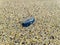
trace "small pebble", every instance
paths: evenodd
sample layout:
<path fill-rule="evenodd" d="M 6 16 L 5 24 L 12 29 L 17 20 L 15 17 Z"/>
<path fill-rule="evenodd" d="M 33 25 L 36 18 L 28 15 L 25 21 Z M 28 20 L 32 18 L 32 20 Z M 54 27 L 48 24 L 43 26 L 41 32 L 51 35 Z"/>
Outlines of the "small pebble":
<path fill-rule="evenodd" d="M 27 27 L 34 23 L 35 19 L 34 17 L 31 17 L 29 18 L 22 23 L 23 28 L 24 27 Z"/>
<path fill-rule="evenodd" d="M 54 36 L 51 36 L 50 39 L 54 39 Z"/>

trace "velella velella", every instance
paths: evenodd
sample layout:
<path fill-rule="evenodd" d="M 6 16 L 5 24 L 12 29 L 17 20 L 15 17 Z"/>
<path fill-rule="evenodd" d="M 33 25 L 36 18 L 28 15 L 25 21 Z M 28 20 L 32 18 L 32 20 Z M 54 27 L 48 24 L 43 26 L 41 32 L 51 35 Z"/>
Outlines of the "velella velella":
<path fill-rule="evenodd" d="M 25 27 L 27 27 L 34 23 L 35 19 L 34 17 L 31 17 L 27 19 L 22 22 L 22 26 Z"/>

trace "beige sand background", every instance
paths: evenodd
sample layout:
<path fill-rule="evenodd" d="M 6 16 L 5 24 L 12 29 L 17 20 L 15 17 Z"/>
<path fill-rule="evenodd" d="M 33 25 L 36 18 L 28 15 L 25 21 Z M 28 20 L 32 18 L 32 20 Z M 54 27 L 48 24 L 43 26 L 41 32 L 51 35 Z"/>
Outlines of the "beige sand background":
<path fill-rule="evenodd" d="M 60 45 L 60 0 L 0 0 L 0 45 Z M 35 17 L 35 20 L 37 21 L 33 22 L 35 23 L 30 26 L 26 28 L 24 27 L 22 27 L 21 22 L 28 17 L 32 17 L 31 16 Z"/>

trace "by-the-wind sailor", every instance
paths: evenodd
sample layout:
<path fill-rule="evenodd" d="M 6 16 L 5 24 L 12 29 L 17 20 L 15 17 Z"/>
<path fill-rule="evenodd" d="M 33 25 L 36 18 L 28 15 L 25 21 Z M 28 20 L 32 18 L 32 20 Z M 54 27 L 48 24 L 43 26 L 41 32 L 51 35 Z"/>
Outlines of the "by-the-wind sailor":
<path fill-rule="evenodd" d="M 35 19 L 34 17 L 31 17 L 22 22 L 22 26 L 24 27 L 27 27 L 34 23 Z"/>

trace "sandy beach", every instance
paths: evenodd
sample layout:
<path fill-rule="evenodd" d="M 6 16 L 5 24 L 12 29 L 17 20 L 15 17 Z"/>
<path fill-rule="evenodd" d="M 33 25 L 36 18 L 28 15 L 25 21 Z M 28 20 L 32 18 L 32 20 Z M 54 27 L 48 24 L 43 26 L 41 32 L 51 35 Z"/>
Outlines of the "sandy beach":
<path fill-rule="evenodd" d="M 60 45 L 60 0 L 0 0 L 0 45 Z M 28 27 L 24 27 L 21 25 L 22 21 L 25 21 L 23 20 L 29 17 L 31 17 L 32 15 L 35 19 L 35 22 L 31 25 Z"/>

